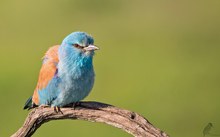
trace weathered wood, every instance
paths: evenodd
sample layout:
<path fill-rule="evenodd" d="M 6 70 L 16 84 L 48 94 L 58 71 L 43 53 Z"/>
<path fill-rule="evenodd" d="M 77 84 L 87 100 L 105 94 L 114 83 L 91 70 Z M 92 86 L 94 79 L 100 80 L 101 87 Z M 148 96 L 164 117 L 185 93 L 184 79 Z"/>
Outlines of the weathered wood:
<path fill-rule="evenodd" d="M 74 120 L 78 119 L 82 120 L 105 123 L 121 129 L 136 137 L 169 137 L 166 133 L 155 127 L 146 119 L 138 114 L 127 110 L 118 108 L 114 106 L 97 102 L 81 102 L 75 109 L 71 107 L 61 108 L 61 112 L 56 112 L 55 113 L 54 108 L 46 107 L 39 107 L 34 109 L 30 112 L 23 125 L 17 132 L 12 135 L 12 137 L 29 137 L 34 134 L 34 133 L 43 123 L 48 122 L 51 120 L 66 119 L 70 119 Z"/>

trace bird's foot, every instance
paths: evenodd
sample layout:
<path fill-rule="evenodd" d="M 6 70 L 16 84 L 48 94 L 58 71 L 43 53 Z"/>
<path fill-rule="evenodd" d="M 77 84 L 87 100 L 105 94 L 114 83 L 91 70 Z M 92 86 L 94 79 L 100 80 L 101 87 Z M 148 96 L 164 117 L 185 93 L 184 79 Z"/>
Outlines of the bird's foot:
<path fill-rule="evenodd" d="M 80 106 L 81 102 L 75 102 L 75 104 L 74 102 L 72 106 L 73 108 L 75 110 L 77 106 Z"/>
<path fill-rule="evenodd" d="M 61 107 L 55 106 L 54 105 L 54 110 L 56 113 L 60 113 L 63 114 L 63 113 L 60 108 Z"/>

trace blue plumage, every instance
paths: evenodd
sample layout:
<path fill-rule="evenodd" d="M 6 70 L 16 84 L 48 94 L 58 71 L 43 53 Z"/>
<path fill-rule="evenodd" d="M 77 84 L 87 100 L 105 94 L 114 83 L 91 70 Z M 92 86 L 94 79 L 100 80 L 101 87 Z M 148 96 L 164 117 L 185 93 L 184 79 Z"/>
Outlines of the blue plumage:
<path fill-rule="evenodd" d="M 94 51 L 98 49 L 94 44 L 94 41 L 92 37 L 84 32 L 74 32 L 69 35 L 65 38 L 60 46 L 55 47 L 47 52 L 45 56 L 39 78 L 37 86 L 32 99 L 32 102 L 37 105 L 45 105 L 56 106 L 61 107 L 71 103 L 77 102 L 85 98 L 89 94 L 92 89 L 94 82 L 94 78 L 95 76 L 93 66 L 93 61 Z"/>

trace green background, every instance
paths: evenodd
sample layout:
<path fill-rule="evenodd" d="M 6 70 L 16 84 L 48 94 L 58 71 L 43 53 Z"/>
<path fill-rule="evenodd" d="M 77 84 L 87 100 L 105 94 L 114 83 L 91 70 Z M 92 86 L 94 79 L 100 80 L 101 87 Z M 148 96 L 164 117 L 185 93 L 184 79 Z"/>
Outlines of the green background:
<path fill-rule="evenodd" d="M 193 1 L 187 1 L 183 0 L 179 1 L 117 0 L 9 0 L 11 1 L 1 0 L 0 3 L 0 94 L 0 137 L 6 137 L 12 135 L 23 123 L 28 113 L 27 111 L 22 110 L 24 104 L 28 97 L 32 94 L 36 84 L 41 63 L 41 58 L 49 47 L 56 44 L 60 44 L 63 38 L 70 33 L 74 31 L 85 31 L 92 35 L 95 39 L 95 44 L 99 46 L 101 50 L 97 51 L 94 60 L 94 65 L 96 73 L 96 80 L 95 85 L 91 93 L 85 100 L 98 101 L 107 103 L 137 112 L 144 116 L 157 127 L 163 130 L 173 137 L 203 137 L 202 133 L 203 129 L 209 122 L 213 122 L 214 127 L 211 132 L 220 134 L 220 29 L 220 0 L 205 1 L 201 0 Z M 102 137 L 129 137 L 130 135 L 110 126 L 98 123 L 94 123 L 83 121 L 77 121 L 65 120 L 63 121 L 54 121 L 44 124 L 34 135 L 34 137 L 57 137 L 61 136 L 70 137 L 74 136 L 87 137 L 91 136 Z"/>

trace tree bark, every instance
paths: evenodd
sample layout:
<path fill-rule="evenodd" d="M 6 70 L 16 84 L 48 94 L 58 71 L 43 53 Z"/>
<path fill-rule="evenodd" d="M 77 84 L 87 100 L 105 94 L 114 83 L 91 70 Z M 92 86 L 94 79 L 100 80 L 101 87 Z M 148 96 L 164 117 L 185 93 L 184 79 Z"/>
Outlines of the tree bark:
<path fill-rule="evenodd" d="M 12 137 L 29 137 L 33 135 L 34 133 L 43 123 L 48 122 L 52 120 L 67 119 L 77 120 L 77 119 L 95 122 L 99 122 L 108 124 L 121 129 L 136 137 L 169 137 L 166 133 L 155 127 L 146 119 L 138 114 L 127 110 L 118 108 L 114 106 L 97 102 L 80 102 L 80 104 L 75 107 L 76 108 L 70 107 L 61 108 L 59 112 L 54 111 L 54 108 L 41 106 L 34 109 L 30 112 L 23 125 L 17 132 L 12 135 Z"/>

